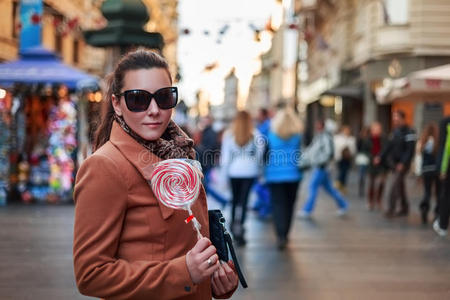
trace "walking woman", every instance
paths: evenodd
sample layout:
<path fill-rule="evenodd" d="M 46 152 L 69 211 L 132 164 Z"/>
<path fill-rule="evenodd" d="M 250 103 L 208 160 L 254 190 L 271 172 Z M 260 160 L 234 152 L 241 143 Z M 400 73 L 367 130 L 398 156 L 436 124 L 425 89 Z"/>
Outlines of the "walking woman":
<path fill-rule="evenodd" d="M 427 224 L 428 220 L 428 213 L 430 209 L 430 199 L 432 195 L 433 185 L 435 190 L 436 203 L 434 211 L 435 219 L 438 217 L 438 205 L 440 193 L 440 186 L 439 171 L 437 167 L 438 137 L 438 127 L 436 123 L 432 122 L 426 126 L 418 142 L 418 150 L 422 157 L 421 175 L 423 180 L 424 188 L 424 194 L 422 202 L 420 204 L 421 215 L 423 224 Z"/>
<path fill-rule="evenodd" d="M 229 131 L 224 133 L 221 152 L 221 164 L 222 172 L 230 179 L 232 194 L 232 200 L 231 231 L 238 245 L 242 246 L 246 244 L 244 224 L 246 217 L 249 194 L 255 180 L 261 175 L 262 169 L 262 158 L 264 150 L 264 138 L 254 129 L 251 116 L 247 111 L 241 111 L 237 113 Z M 236 216 L 239 209 L 239 217 Z"/>
<path fill-rule="evenodd" d="M 299 185 L 303 175 L 297 165 L 298 156 L 300 152 L 301 138 L 301 124 L 298 117 L 291 108 L 282 108 L 275 116 L 272 122 L 268 136 L 268 146 L 267 159 L 265 171 L 265 179 L 269 186 L 273 210 L 273 214 L 275 229 L 278 241 L 278 247 L 281 251 L 286 248 L 288 241 L 288 236 L 291 225 L 292 218 Z"/>
<path fill-rule="evenodd" d="M 165 207 L 154 195 L 147 181 L 151 179 L 144 168 L 165 159 L 194 157 L 193 142 L 171 119 L 172 111 L 177 102 L 177 88 L 173 86 L 167 62 L 156 53 L 140 50 L 124 55 L 107 81 L 107 90 L 104 101 L 105 109 L 96 136 L 95 153 L 83 163 L 77 175 L 74 195 L 75 201 L 75 217 L 73 254 L 75 275 L 78 288 L 83 295 L 109 299 L 193 299 L 229 298 L 237 286 L 238 280 L 230 262 L 221 264 L 209 239 L 207 210 L 204 189 L 192 208 L 193 213 L 202 225 L 201 234 L 206 237 L 198 240 L 195 231 L 185 224 L 186 213 Z"/>

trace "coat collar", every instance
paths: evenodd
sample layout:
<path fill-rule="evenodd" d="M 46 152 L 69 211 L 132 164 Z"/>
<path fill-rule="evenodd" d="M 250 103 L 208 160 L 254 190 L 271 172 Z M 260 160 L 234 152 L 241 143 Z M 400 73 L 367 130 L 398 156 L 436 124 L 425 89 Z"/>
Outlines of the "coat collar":
<path fill-rule="evenodd" d="M 151 180 L 152 173 L 153 169 L 152 165 L 163 160 L 157 156 L 138 143 L 138 142 L 126 133 L 115 120 L 112 126 L 110 137 L 110 141 L 139 172 L 145 180 Z M 158 200 L 157 201 L 164 219 L 168 218 L 174 213 L 174 209 L 167 207 Z M 152 190 L 152 196 L 155 197 Z"/>

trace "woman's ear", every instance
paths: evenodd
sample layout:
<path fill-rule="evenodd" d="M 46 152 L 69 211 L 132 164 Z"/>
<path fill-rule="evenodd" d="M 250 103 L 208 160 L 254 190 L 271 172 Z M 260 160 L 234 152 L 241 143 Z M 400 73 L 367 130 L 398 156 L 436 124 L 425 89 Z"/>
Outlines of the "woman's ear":
<path fill-rule="evenodd" d="M 117 98 L 116 95 L 112 95 L 112 97 L 111 99 L 114 110 L 116 114 L 116 115 L 121 116 L 122 116 L 122 112 L 119 101 L 121 100 Z"/>

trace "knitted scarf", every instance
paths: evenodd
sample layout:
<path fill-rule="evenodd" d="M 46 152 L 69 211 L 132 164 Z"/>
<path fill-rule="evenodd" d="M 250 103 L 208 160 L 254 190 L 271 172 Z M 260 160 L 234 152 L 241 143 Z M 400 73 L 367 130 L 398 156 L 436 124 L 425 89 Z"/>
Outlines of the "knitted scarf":
<path fill-rule="evenodd" d="M 167 159 L 184 158 L 195 159 L 195 151 L 193 147 L 194 141 L 189 138 L 185 132 L 171 120 L 163 134 L 160 138 L 154 141 L 149 141 L 144 139 L 140 136 L 127 125 L 122 117 L 115 115 L 115 120 L 125 132 L 140 144 L 154 154 L 162 159 Z"/>

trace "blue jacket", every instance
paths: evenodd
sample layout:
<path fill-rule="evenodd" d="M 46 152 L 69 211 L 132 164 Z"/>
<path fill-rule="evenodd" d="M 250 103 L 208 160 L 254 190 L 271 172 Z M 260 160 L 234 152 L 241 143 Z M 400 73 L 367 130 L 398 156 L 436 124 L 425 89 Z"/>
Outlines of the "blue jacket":
<path fill-rule="evenodd" d="M 282 139 L 274 133 L 271 130 L 268 135 L 268 152 L 266 156 L 265 178 L 267 183 L 288 182 L 294 182 L 302 179 L 302 174 L 298 166 L 298 161 L 300 154 L 301 138 L 300 134 L 295 135 L 286 140 Z"/>

